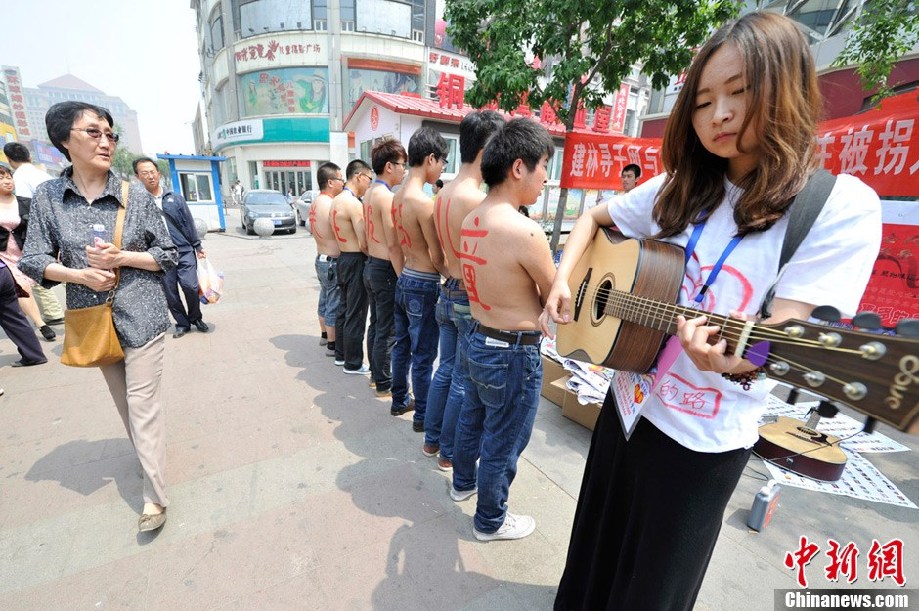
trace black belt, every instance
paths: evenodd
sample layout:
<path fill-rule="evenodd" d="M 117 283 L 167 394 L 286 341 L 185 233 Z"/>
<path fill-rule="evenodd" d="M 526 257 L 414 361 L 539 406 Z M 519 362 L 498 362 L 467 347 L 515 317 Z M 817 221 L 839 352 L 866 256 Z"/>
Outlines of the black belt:
<path fill-rule="evenodd" d="M 506 342 L 510 344 L 531 345 L 538 345 L 541 339 L 541 333 L 533 331 L 507 331 L 492 328 L 479 324 L 477 328 L 478 332 L 487 337 Z"/>

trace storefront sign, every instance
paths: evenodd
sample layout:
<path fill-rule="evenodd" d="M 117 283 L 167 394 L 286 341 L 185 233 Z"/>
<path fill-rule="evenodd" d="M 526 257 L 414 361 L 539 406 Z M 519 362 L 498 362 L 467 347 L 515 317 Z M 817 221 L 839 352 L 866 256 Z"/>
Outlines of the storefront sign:
<path fill-rule="evenodd" d="M 263 167 L 271 167 L 275 168 L 286 167 L 310 167 L 310 161 L 298 160 L 265 160 L 263 163 Z"/>
<path fill-rule="evenodd" d="M 264 137 L 262 120 L 256 119 L 235 122 L 226 124 L 217 129 L 215 135 L 215 148 L 224 145 L 235 142 L 260 140 Z"/>
<path fill-rule="evenodd" d="M 307 44 L 283 44 L 273 39 L 265 43 L 250 44 L 235 51 L 235 58 L 237 63 L 244 63 L 260 59 L 274 61 L 283 56 L 292 56 L 303 57 L 303 62 L 310 63 L 314 60 L 318 61 L 323 59 L 321 43 Z"/>
<path fill-rule="evenodd" d="M 18 134 L 19 138 L 25 140 L 33 137 L 30 129 L 28 123 L 20 73 L 18 68 L 13 66 L 3 66 L 3 72 L 9 98 L 9 104 L 14 123 L 15 128 Z"/>

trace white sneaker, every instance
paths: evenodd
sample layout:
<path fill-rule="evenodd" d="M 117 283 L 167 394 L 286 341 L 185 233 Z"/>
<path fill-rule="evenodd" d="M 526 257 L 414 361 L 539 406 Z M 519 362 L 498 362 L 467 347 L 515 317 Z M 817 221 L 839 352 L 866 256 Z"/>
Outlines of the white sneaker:
<path fill-rule="evenodd" d="M 344 360 L 336 360 L 338 359 L 334 360 L 334 365 L 337 366 L 342 366 L 346 363 L 345 362 Z"/>
<path fill-rule="evenodd" d="M 507 512 L 504 522 L 500 528 L 493 533 L 483 533 L 474 528 L 474 535 L 478 541 L 506 540 L 512 540 L 524 538 L 534 532 L 536 525 L 534 517 L 523 515 L 517 515 Z"/>
<path fill-rule="evenodd" d="M 451 484 L 450 490 L 449 494 L 450 494 L 451 499 L 457 502 L 461 502 L 466 500 L 477 493 L 477 487 L 467 491 L 460 491 L 455 489 Z"/>
<path fill-rule="evenodd" d="M 346 368 L 343 369 L 343 372 L 347 374 L 364 375 L 369 375 L 370 371 L 369 367 L 365 364 L 360 367 L 360 368 L 355 370 L 351 370 Z"/>

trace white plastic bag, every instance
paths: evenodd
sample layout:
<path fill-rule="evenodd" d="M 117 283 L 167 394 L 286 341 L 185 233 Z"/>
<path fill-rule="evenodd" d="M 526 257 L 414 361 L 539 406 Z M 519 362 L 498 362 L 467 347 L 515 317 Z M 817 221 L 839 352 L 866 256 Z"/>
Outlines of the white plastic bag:
<path fill-rule="evenodd" d="M 197 271 L 199 284 L 199 298 L 202 304 L 213 304 L 218 302 L 222 295 L 224 275 L 215 269 L 208 258 L 199 259 Z"/>

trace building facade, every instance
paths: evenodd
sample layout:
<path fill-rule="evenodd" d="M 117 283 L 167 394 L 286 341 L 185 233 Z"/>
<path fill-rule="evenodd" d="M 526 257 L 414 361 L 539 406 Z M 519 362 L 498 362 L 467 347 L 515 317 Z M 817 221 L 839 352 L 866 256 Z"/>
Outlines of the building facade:
<path fill-rule="evenodd" d="M 76 101 L 88 103 L 108 109 L 122 138 L 120 145 L 130 151 L 138 153 L 143 151 L 140 134 L 137 113 L 132 109 L 119 97 L 109 95 L 71 74 L 67 74 L 41 84 L 34 88 L 24 88 L 25 106 L 29 128 L 34 138 L 48 142 L 44 119 L 49 108 L 56 103 L 67 101 Z"/>

